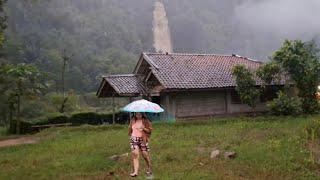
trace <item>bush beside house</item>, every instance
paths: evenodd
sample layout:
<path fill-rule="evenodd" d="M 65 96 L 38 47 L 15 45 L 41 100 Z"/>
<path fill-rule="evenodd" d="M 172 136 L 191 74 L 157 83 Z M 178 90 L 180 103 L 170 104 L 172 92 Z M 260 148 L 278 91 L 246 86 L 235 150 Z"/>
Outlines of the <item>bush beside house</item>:
<path fill-rule="evenodd" d="M 241 101 L 247 104 L 254 109 L 256 100 L 259 93 L 256 87 L 257 85 L 253 77 L 258 77 L 261 81 L 261 90 L 265 91 L 278 84 L 282 85 L 281 81 L 285 81 L 284 89 L 287 90 L 295 88 L 298 94 L 291 96 L 285 91 L 278 93 L 278 97 L 269 102 L 267 105 L 271 114 L 278 115 L 295 115 L 303 113 L 306 114 L 312 114 L 319 113 L 320 109 L 320 104 L 317 97 L 318 91 L 318 87 L 320 83 L 320 57 L 319 55 L 320 51 L 314 41 L 308 42 L 303 42 L 299 40 L 292 41 L 286 40 L 283 44 L 281 48 L 274 53 L 271 61 L 259 67 L 257 71 L 253 72 L 248 68 L 242 65 L 236 65 L 233 69 L 233 75 L 235 76 L 236 84 L 236 90 L 240 95 Z"/>
<path fill-rule="evenodd" d="M 274 115 L 297 115 L 302 113 L 301 102 L 301 100 L 297 97 L 291 97 L 282 91 L 281 90 L 278 94 L 278 97 L 271 101 L 267 103 L 267 106 L 270 113 Z"/>

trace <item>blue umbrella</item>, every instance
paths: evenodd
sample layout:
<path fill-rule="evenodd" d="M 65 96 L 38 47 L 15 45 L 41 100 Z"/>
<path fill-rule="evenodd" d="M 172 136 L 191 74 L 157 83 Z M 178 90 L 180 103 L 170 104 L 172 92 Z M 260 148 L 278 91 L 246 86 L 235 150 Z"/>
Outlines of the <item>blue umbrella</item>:
<path fill-rule="evenodd" d="M 127 112 L 142 112 L 157 113 L 164 112 L 164 109 L 159 106 L 158 104 L 142 99 L 130 103 L 120 110 Z"/>

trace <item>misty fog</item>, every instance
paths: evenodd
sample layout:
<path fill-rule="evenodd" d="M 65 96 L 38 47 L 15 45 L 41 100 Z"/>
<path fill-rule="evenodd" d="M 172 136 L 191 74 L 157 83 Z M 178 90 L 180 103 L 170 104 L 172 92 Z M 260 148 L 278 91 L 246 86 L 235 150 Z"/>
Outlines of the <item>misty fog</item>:
<path fill-rule="evenodd" d="M 70 88 L 86 91 L 94 90 L 98 83 L 95 79 L 103 74 L 126 73 L 131 72 L 141 52 L 156 52 L 159 45 L 169 44 L 170 48 L 159 48 L 179 53 L 237 54 L 259 60 L 266 61 L 273 52 L 280 47 L 284 39 L 300 39 L 307 41 L 319 37 L 320 27 L 320 0 L 224 0 L 162 0 L 165 11 L 160 13 L 161 17 L 159 22 L 154 20 L 155 4 L 156 0 L 56 0 L 49 1 L 22 0 L 8 0 L 5 6 L 5 10 L 8 17 L 8 26 L 6 30 L 6 42 L 3 49 L 6 61 L 13 63 L 33 63 L 45 71 L 49 71 L 49 75 L 54 81 L 59 82 L 59 77 L 56 73 L 60 71 L 61 55 L 61 50 L 66 49 L 74 56 L 70 63 L 69 74 L 66 85 Z M 159 35 L 158 41 L 154 37 L 155 33 Z"/>
<path fill-rule="evenodd" d="M 239 41 L 248 41 L 244 38 L 247 37 L 249 40 L 247 47 L 252 49 L 243 50 L 249 52 L 247 55 L 253 55 L 262 58 L 267 55 L 271 55 L 272 51 L 276 50 L 285 39 L 300 39 L 306 41 L 316 38 L 320 33 L 320 0 L 310 0 L 306 1 L 298 0 L 262 0 L 258 1 L 248 0 L 235 7 L 234 12 L 234 26 L 245 36 L 235 37 Z M 264 48 L 266 52 L 261 52 L 261 54 L 254 54 L 255 48 Z M 259 42 L 258 47 L 250 46 L 250 41 L 254 42 L 255 40 Z M 232 35 L 236 36 L 236 32 Z"/>

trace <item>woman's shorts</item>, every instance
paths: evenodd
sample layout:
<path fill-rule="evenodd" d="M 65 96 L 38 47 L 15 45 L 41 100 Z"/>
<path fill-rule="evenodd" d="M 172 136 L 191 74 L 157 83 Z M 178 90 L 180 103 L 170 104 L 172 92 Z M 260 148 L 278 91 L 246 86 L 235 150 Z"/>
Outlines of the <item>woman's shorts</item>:
<path fill-rule="evenodd" d="M 137 137 L 131 136 L 130 139 L 131 150 L 133 151 L 134 150 L 137 148 L 138 148 L 142 151 L 150 151 L 150 149 L 148 145 L 148 143 L 144 142 L 142 138 L 143 137 Z"/>

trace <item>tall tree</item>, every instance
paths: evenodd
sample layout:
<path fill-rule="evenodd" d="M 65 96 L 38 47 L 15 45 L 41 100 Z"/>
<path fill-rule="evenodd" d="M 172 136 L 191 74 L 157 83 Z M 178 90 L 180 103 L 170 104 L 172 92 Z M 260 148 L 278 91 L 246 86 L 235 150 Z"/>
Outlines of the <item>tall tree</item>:
<path fill-rule="evenodd" d="M 282 71 L 281 67 L 278 63 L 274 61 L 270 61 L 262 65 L 257 69 L 256 73 L 257 77 L 259 77 L 261 81 L 261 89 L 260 89 L 262 97 L 264 100 L 268 101 L 274 98 L 275 97 L 275 93 L 281 89 L 283 87 L 275 86 L 273 85 L 277 85 L 281 84 L 282 80 L 287 77 L 285 77 L 285 73 L 282 73 Z"/>
<path fill-rule="evenodd" d="M 4 31 L 6 27 L 6 19 L 7 19 L 5 14 L 4 11 L 3 7 L 6 1 L 7 0 L 0 0 L 0 50 L 2 50 L 4 41 L 5 40 L 4 35 Z M 2 89 L 5 88 L 4 85 L 3 85 L 6 80 L 3 76 L 3 74 L 4 73 L 0 72 L 0 106 L 1 110 L 0 112 L 2 117 L 0 118 L 5 121 L 6 121 L 7 117 L 6 119 L 7 114 L 6 110 L 6 104 L 4 103 L 4 99 L 6 99 L 6 97 L 4 93 L 2 93 Z M 4 64 L 0 64 L 0 70 L 1 72 L 1 68 L 5 65 Z M 0 59 L 4 58 L 3 57 L 3 54 L 0 54 Z M 3 124 L 6 124 L 6 122 L 3 122 Z M 1 122 L 0 120 L 0 124 L 1 126 Z"/>
<path fill-rule="evenodd" d="M 236 89 L 239 95 L 242 102 L 248 105 L 252 108 L 254 114 L 255 116 L 255 110 L 257 103 L 258 100 L 260 96 L 260 92 L 259 89 L 256 88 L 256 82 L 254 79 L 253 73 L 243 65 L 235 65 L 232 71 L 233 76 L 235 76 L 236 82 Z"/>
<path fill-rule="evenodd" d="M 63 89 L 61 89 L 63 96 L 63 100 L 59 111 L 60 113 L 64 113 L 65 105 L 67 103 L 68 99 L 67 95 L 66 97 L 65 88 L 65 76 L 67 64 L 71 61 L 71 57 L 74 55 L 67 55 L 66 50 L 63 50 L 62 59 L 63 61 L 61 75 L 61 88 Z"/>
<path fill-rule="evenodd" d="M 6 27 L 7 26 L 6 23 L 7 18 L 4 12 L 4 11 L 3 7 L 6 1 L 7 0 L 0 0 L 0 47 L 2 47 L 5 38 L 4 37 L 4 30 Z"/>
<path fill-rule="evenodd" d="M 281 80 L 280 75 L 281 71 L 281 67 L 280 66 L 277 62 L 273 61 L 269 61 L 271 62 L 266 63 L 258 68 L 257 73 L 256 71 L 257 76 L 261 79 L 264 86 L 269 85 L 273 84 L 271 83 L 276 83 Z"/>
<path fill-rule="evenodd" d="M 303 42 L 299 40 L 292 41 L 286 40 L 280 49 L 274 53 L 273 58 L 276 62 L 280 63 L 283 68 L 289 73 L 296 86 L 298 90 L 298 95 L 302 100 L 302 108 L 305 113 L 316 113 L 319 109 L 319 103 L 316 97 L 317 89 L 320 83 L 320 65 L 319 50 L 316 45 L 314 41 L 308 42 Z"/>
<path fill-rule="evenodd" d="M 21 112 L 21 106 L 22 96 L 30 96 L 38 94 L 44 89 L 44 85 L 39 81 L 41 74 L 38 69 L 34 66 L 25 64 L 19 64 L 15 66 L 12 65 L 8 65 L 2 66 L 1 71 L 2 74 L 6 76 L 7 82 L 8 83 L 6 92 L 8 95 L 8 100 L 9 104 L 10 112 L 15 111 L 16 111 L 16 133 L 20 134 Z"/>

